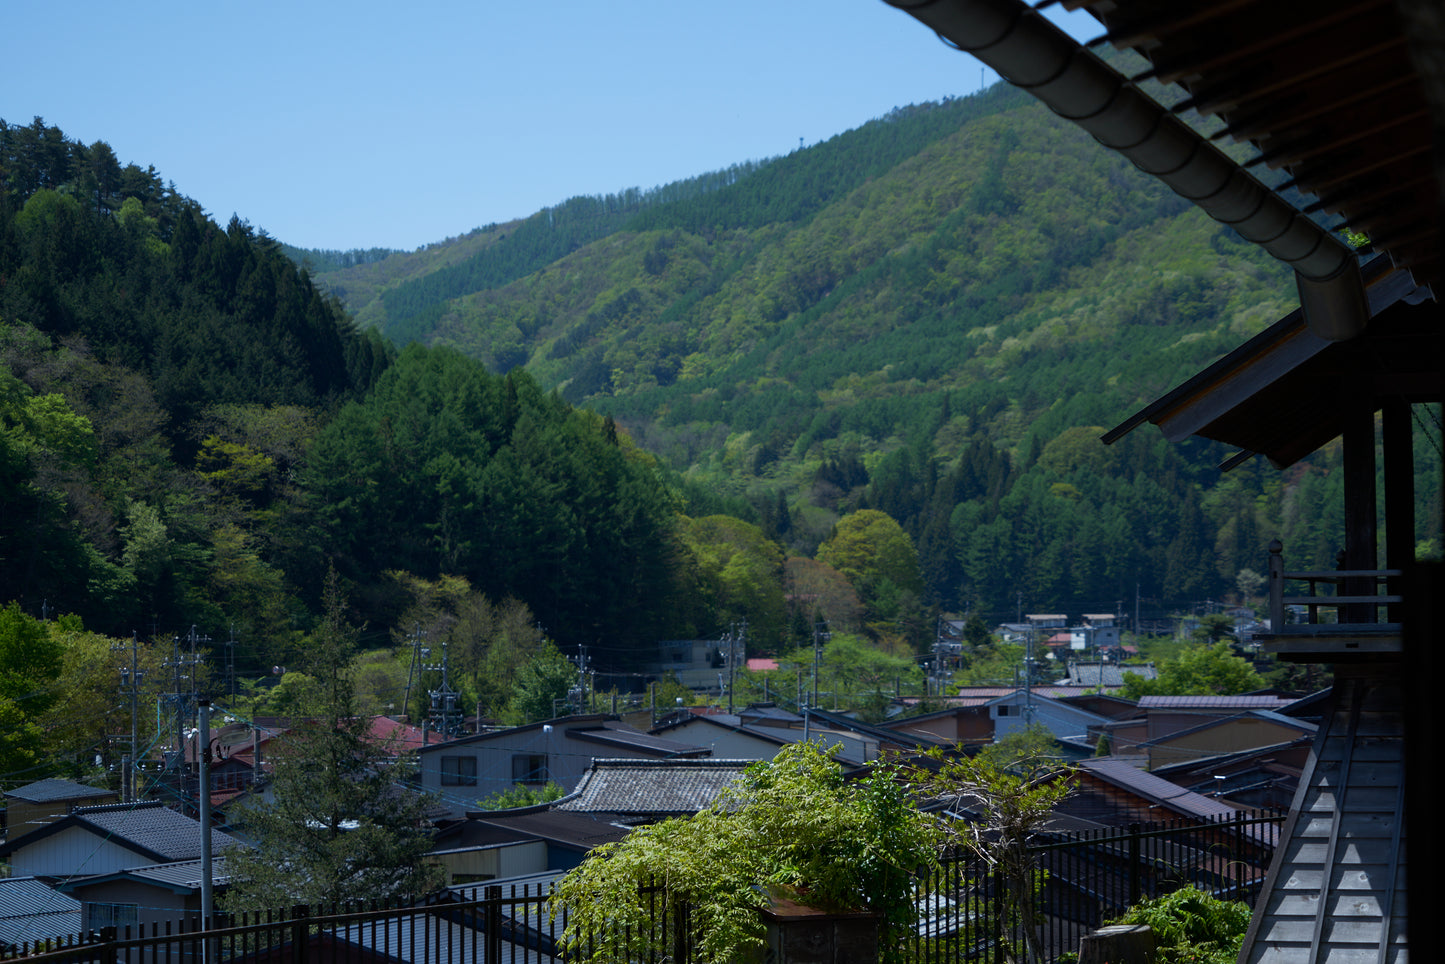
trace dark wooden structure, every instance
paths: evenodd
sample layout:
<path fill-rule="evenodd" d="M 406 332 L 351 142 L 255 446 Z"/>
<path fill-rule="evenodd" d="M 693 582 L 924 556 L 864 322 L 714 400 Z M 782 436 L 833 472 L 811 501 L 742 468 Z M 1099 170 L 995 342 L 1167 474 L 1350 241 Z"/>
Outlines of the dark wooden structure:
<path fill-rule="evenodd" d="M 1121 74 L 1018 0 L 888 0 L 982 61 L 1295 270 L 1301 308 L 1119 426 L 1105 441 L 1150 421 L 1173 440 L 1199 434 L 1240 448 L 1225 469 L 1257 454 L 1286 467 L 1334 438 L 1343 438 L 1346 485 L 1344 548 L 1336 571 L 1290 571 L 1284 546 L 1270 547 L 1272 627 L 1264 645 L 1286 659 L 1334 663 L 1338 682 L 1295 801 L 1293 818 L 1260 902 L 1241 961 L 1402 963 L 1408 958 L 1406 883 L 1435 864 L 1437 832 L 1419 779 L 1406 786 L 1406 765 L 1419 774 L 1436 723 L 1430 697 L 1417 689 L 1433 675 L 1440 635 L 1434 612 L 1442 590 L 1439 568 L 1415 564 L 1411 405 L 1442 398 L 1442 185 L 1445 181 L 1445 9 L 1430 0 L 1321 0 L 1306 7 L 1267 0 L 1183 4 L 1173 0 L 1063 0 L 1100 21 L 1104 43 L 1142 53 L 1148 65 L 1130 77 Z M 1322 213 L 1368 237 L 1378 258 L 1364 263 L 1313 217 Z M 1182 87 L 1182 102 L 1164 108 L 1140 91 L 1145 78 Z M 1180 120 L 1188 110 L 1223 120 L 1221 133 L 1207 139 Z M 1256 148 L 1254 160 L 1237 164 L 1214 143 L 1230 137 Z M 1383 532 L 1379 532 L 1376 451 L 1383 451 Z M 1268 187 L 1255 172 L 1283 169 L 1285 182 Z M 1302 210 L 1287 201 L 1287 187 L 1314 197 Z"/>

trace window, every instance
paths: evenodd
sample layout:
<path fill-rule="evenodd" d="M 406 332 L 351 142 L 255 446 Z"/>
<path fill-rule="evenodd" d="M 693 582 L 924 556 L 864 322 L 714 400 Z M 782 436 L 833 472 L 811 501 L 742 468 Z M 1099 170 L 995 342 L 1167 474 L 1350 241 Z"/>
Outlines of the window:
<path fill-rule="evenodd" d="M 450 755 L 441 757 L 441 785 L 446 786 L 477 786 L 477 759 L 473 756 Z"/>
<path fill-rule="evenodd" d="M 514 783 L 544 783 L 548 781 L 547 759 L 545 755 L 531 754 L 517 754 L 512 757 L 512 779 Z"/>
<path fill-rule="evenodd" d="M 89 930 L 97 930 L 107 927 L 134 927 L 138 925 L 138 904 L 95 902 L 87 902 L 85 907 Z"/>
<path fill-rule="evenodd" d="M 1012 707 L 1007 704 L 1002 704 L 997 707 L 997 713 L 996 715 L 1001 717 L 1010 715 Z"/>

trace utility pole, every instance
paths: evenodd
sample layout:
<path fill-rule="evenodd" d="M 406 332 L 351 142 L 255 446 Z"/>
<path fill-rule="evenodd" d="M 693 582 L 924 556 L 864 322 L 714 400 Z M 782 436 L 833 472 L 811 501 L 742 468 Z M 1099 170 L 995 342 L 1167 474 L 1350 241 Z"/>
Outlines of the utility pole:
<path fill-rule="evenodd" d="M 431 703 L 428 718 L 428 728 L 433 720 L 439 721 L 438 730 L 445 738 L 452 738 L 458 735 L 460 727 L 452 721 L 455 715 L 458 693 L 449 686 L 449 641 L 444 639 L 442 645 L 442 661 L 438 664 L 424 664 L 422 668 L 430 673 L 440 671 L 442 678 L 440 689 L 428 690 Z"/>
<path fill-rule="evenodd" d="M 195 705 L 199 691 L 198 670 L 201 661 L 198 651 L 199 642 L 210 642 L 210 637 L 199 634 L 193 625 L 186 636 L 187 652 L 182 652 L 180 635 L 173 635 L 173 653 L 168 665 L 172 672 L 173 687 L 169 697 L 174 709 L 176 730 L 174 755 L 171 766 L 166 769 L 174 770 L 178 800 L 184 800 L 190 770 L 186 762 L 186 724 L 191 718 L 191 708 Z"/>
<path fill-rule="evenodd" d="M 130 647 L 131 654 L 129 667 L 122 665 L 119 670 L 121 683 L 119 692 L 129 699 L 131 719 L 128 748 L 122 764 L 122 802 L 134 802 L 138 797 L 135 786 L 135 772 L 138 768 L 138 698 L 144 674 L 138 667 L 138 641 L 134 631 Z M 112 644 L 112 651 L 124 651 L 124 644 Z"/>
<path fill-rule="evenodd" d="M 197 755 L 199 774 L 199 811 L 201 859 L 201 918 L 203 930 L 210 930 L 213 914 L 213 864 L 211 839 L 210 776 L 209 755 L 210 749 L 209 721 L 211 706 L 209 698 L 199 698 L 197 702 L 197 723 L 199 742 Z M 213 959 L 210 953 L 211 942 L 207 941 L 203 964 L 212 964 Z"/>
<path fill-rule="evenodd" d="M 422 650 L 421 643 L 427 634 L 416 622 L 413 632 L 409 638 L 412 643 L 412 655 L 404 697 L 402 711 L 402 718 L 410 721 L 407 715 L 408 709 L 410 692 L 416 672 L 418 663 L 420 659 L 430 655 L 429 650 Z"/>

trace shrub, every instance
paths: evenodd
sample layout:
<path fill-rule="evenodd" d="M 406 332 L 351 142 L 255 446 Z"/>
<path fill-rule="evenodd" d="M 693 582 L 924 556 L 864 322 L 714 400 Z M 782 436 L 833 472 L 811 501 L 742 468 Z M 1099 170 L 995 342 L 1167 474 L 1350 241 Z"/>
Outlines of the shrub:
<path fill-rule="evenodd" d="M 1159 964 L 1234 964 L 1251 919 L 1251 910 L 1245 902 L 1223 900 L 1192 887 L 1140 902 L 1113 923 L 1150 926 L 1156 936 Z"/>

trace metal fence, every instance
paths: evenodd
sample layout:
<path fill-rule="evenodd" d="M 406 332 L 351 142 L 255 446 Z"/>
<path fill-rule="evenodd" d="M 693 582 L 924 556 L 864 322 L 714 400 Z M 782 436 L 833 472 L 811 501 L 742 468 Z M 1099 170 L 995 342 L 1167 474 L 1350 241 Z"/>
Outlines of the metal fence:
<path fill-rule="evenodd" d="M 198 917 L 142 927 L 127 927 L 33 945 L 0 948 L 0 961 L 23 961 L 27 964 L 526 964 L 548 964 L 565 959 L 561 941 L 562 921 L 551 918 L 547 884 L 451 888 L 423 904 L 404 907 L 364 905 L 302 907 L 223 920 L 205 930 Z M 1216 821 L 1182 821 L 1093 832 L 1050 835 L 1031 848 L 1039 869 L 1035 895 L 1047 960 L 1077 949 L 1080 938 L 1140 900 L 1191 885 L 1223 897 L 1253 901 L 1268 868 L 1284 812 L 1274 812 Z M 975 857 L 962 853 L 949 856 L 919 883 L 918 920 L 905 942 L 905 957 L 921 964 L 958 960 L 1001 961 L 1023 938 L 1003 899 L 1004 888 Z M 643 892 L 652 911 L 645 942 L 655 962 L 686 964 L 690 956 L 686 910 L 671 909 L 661 886 Z"/>

